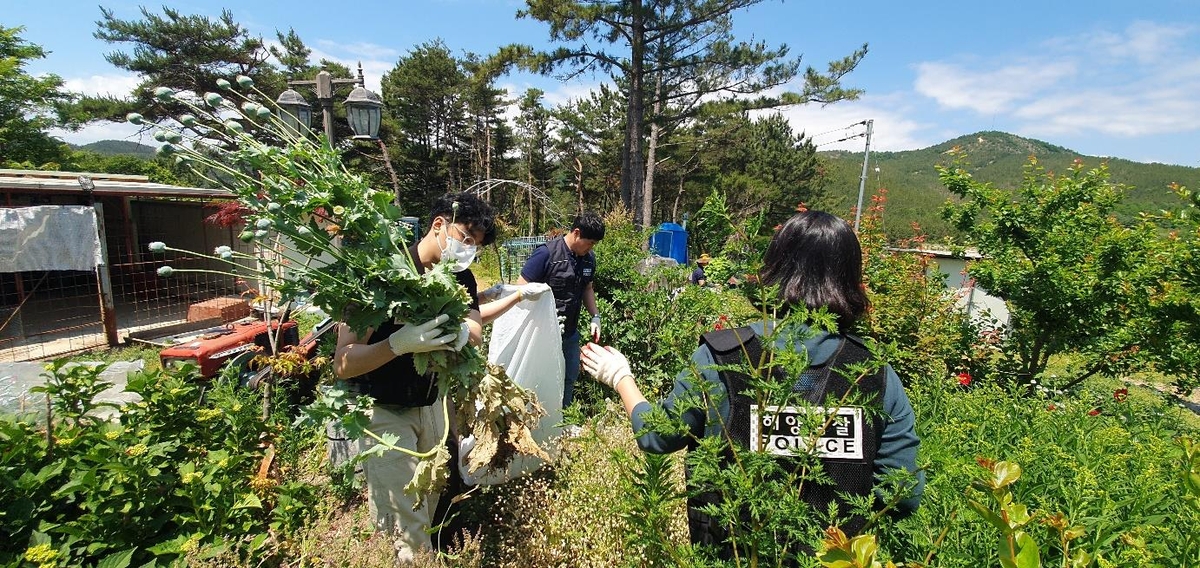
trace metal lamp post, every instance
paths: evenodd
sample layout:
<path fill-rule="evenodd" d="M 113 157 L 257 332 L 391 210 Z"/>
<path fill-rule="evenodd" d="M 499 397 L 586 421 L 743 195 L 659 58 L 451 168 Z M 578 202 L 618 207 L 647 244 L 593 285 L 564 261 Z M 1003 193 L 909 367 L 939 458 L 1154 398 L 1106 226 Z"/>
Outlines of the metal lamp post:
<path fill-rule="evenodd" d="M 357 84 L 343 104 L 346 108 L 348 120 L 354 133 L 354 139 L 377 140 L 383 104 L 380 96 L 366 89 L 361 64 L 358 69 L 358 77 L 354 79 L 335 79 L 325 69 L 319 72 L 315 80 L 297 80 L 288 82 L 289 87 L 312 86 L 322 110 L 324 131 L 328 142 L 331 146 L 334 139 L 333 112 L 333 100 L 334 90 L 338 87 Z M 290 88 L 279 95 L 275 103 L 284 111 L 281 117 L 288 127 L 300 133 L 300 126 L 308 127 L 311 120 L 311 108 L 302 95 Z"/>

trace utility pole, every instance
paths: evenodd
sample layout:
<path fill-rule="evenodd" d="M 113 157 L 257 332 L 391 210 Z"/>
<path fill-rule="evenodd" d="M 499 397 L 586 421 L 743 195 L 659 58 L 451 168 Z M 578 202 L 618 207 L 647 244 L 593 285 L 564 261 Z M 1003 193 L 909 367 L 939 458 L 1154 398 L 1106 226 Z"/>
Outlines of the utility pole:
<path fill-rule="evenodd" d="M 860 178 L 860 185 L 858 195 L 857 206 L 855 212 L 854 231 L 858 234 L 862 212 L 865 184 L 867 176 L 871 137 L 873 132 L 873 119 L 869 119 L 864 122 L 866 126 L 866 141 L 862 171 Z"/>

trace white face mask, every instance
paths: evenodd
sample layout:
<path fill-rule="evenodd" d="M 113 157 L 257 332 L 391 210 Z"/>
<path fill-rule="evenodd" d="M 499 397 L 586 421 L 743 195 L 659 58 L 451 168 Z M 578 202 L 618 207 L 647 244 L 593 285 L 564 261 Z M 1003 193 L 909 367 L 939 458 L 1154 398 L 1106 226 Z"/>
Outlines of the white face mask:
<path fill-rule="evenodd" d="M 451 270 L 456 273 L 467 269 L 473 261 L 476 254 L 477 248 L 475 245 L 468 245 L 450 235 L 448 229 L 446 232 L 446 248 L 442 250 L 442 262 L 448 263 L 452 264 Z"/>

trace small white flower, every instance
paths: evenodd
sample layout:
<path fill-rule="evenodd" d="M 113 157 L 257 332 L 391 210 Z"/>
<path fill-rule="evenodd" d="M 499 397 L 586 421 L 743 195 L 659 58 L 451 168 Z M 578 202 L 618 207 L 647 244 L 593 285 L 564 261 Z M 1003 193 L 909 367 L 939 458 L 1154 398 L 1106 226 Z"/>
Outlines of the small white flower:
<path fill-rule="evenodd" d="M 215 248 L 214 253 L 216 255 L 222 255 L 226 253 L 231 253 L 232 249 L 226 245 L 222 245 Z"/>
<path fill-rule="evenodd" d="M 160 267 L 157 271 L 157 274 L 162 277 L 170 277 L 174 272 L 173 268 L 168 265 Z"/>
<path fill-rule="evenodd" d="M 267 205 L 267 210 L 271 212 L 275 212 L 280 210 L 281 209 L 281 205 L 280 204 L 276 202 L 272 202 Z"/>
<path fill-rule="evenodd" d="M 162 253 L 166 251 L 166 246 L 164 242 L 159 241 L 155 241 L 150 243 L 148 247 L 151 252 L 156 253 Z"/>
<path fill-rule="evenodd" d="M 254 232 L 254 237 L 257 238 L 262 238 L 267 236 L 268 232 L 265 230 L 258 230 Z"/>
<path fill-rule="evenodd" d="M 257 220 L 255 226 L 259 229 L 269 229 L 272 225 L 272 221 L 266 218 Z"/>
<path fill-rule="evenodd" d="M 333 213 L 336 215 L 343 215 L 345 212 L 345 208 L 342 206 L 338 205 L 333 207 Z"/>

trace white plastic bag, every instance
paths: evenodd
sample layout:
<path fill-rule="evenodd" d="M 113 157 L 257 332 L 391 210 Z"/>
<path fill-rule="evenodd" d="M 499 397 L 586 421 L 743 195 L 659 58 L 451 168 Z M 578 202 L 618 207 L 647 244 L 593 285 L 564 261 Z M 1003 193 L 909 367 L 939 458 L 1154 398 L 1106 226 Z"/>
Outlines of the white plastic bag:
<path fill-rule="evenodd" d="M 488 362 L 504 367 L 508 375 L 517 385 L 533 391 L 546 413 L 532 433 L 533 439 L 554 458 L 556 448 L 553 442 L 561 434 L 562 404 L 565 372 L 560 333 L 553 293 L 541 294 L 536 301 L 522 300 L 494 321 L 488 351 Z M 474 444 L 474 437 L 468 436 L 460 441 L 458 466 L 464 482 L 470 485 L 491 485 L 501 483 L 532 472 L 543 465 L 543 460 L 532 456 L 518 455 L 513 458 L 506 471 L 482 469 L 472 474 L 466 470 L 466 459 Z M 500 298 L 517 292 L 516 286 L 503 286 Z"/>

